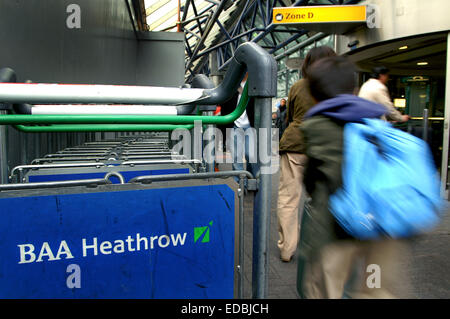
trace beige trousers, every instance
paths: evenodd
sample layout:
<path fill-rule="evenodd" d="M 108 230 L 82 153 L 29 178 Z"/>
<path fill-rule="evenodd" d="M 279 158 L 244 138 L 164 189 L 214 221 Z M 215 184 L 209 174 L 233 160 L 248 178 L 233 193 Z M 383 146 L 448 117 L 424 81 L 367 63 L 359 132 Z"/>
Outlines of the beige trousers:
<path fill-rule="evenodd" d="M 395 298 L 393 291 L 394 286 L 398 292 L 397 284 L 405 285 L 407 280 L 405 274 L 401 272 L 400 266 L 401 255 L 406 256 L 406 246 L 401 240 L 387 239 L 362 242 L 354 240 L 343 240 L 325 246 L 315 253 L 312 259 L 305 262 L 302 277 L 301 291 L 304 297 L 310 299 L 341 299 L 345 293 L 348 297 L 358 299 L 366 298 L 375 299 L 382 299 Z"/>
<path fill-rule="evenodd" d="M 280 157 L 280 177 L 278 193 L 277 214 L 279 239 L 277 243 L 280 250 L 281 258 L 286 261 L 289 261 L 296 251 L 299 238 L 299 211 L 303 188 L 303 175 L 304 169 L 307 159 L 306 155 L 297 153 L 283 153 Z"/>

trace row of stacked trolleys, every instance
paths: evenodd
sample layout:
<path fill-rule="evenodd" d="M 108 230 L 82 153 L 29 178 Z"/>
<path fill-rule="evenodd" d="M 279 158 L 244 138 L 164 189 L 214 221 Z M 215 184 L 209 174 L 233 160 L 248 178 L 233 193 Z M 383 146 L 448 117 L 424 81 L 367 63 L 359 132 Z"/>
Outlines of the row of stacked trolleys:
<path fill-rule="evenodd" d="M 249 98 L 254 98 L 257 127 L 268 129 L 267 140 L 259 144 L 271 147 L 271 99 L 276 93 L 276 64 L 273 58 L 254 43 L 245 43 L 238 48 L 221 84 L 216 87 L 161 88 L 124 86 L 17 83 L 13 77 L 3 76 L 0 82 L 0 103 L 4 104 L 0 116 L 0 159 L 3 182 L 0 186 L 0 298 L 195 298 L 243 298 L 244 272 L 250 271 L 243 268 L 244 244 L 244 179 L 248 196 L 254 196 L 252 276 L 252 297 L 265 297 L 267 293 L 268 258 L 267 254 L 271 179 L 270 174 L 251 174 L 245 171 L 215 171 L 204 159 L 189 157 L 174 150 L 170 137 L 172 130 L 180 127 L 193 132 L 194 121 L 203 127 L 231 123 L 242 113 Z M 19 129 L 28 133 L 41 132 L 110 132 L 109 138 L 99 138 L 68 146 L 13 167 L 8 166 L 5 129 Z M 237 89 L 241 80 L 248 71 L 248 83 L 236 111 L 227 116 L 213 116 L 210 108 L 227 100 Z M 98 114 L 95 105 L 140 106 L 137 113 Z M 142 109 L 161 110 L 160 105 L 173 106 L 169 113 L 142 113 Z M 84 105 L 84 114 L 66 112 L 75 105 Z M 194 111 L 182 113 L 186 105 L 196 106 Z M 270 167 L 271 162 L 258 163 L 261 168 Z M 135 126 L 135 133 L 126 133 Z"/>

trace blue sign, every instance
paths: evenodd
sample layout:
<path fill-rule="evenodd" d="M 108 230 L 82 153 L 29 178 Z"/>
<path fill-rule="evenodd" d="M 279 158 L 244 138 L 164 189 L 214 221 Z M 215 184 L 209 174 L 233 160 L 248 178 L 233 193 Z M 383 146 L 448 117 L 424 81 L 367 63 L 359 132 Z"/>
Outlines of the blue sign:
<path fill-rule="evenodd" d="M 234 276 L 234 219 L 235 215 L 234 191 L 226 185 L 197 186 L 42 196 L 36 196 L 0 199 L 0 298 L 169 298 L 233 298 Z"/>

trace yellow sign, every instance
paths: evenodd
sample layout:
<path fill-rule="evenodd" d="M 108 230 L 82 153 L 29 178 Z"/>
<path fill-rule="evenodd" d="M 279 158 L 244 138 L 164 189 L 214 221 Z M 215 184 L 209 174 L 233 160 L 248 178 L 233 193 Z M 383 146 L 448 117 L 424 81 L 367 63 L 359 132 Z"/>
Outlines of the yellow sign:
<path fill-rule="evenodd" d="M 366 22 L 366 5 L 345 5 L 343 6 L 319 6 L 297 7 L 291 7 L 273 8 L 273 24 L 284 24 L 323 23 L 357 22 Z"/>

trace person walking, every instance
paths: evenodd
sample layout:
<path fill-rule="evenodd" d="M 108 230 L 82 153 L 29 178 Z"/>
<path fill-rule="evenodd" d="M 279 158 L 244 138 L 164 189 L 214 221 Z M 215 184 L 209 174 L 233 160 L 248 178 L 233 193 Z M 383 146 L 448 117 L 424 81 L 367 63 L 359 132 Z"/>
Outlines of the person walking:
<path fill-rule="evenodd" d="M 383 119 L 391 121 L 401 122 L 405 122 L 409 120 L 409 115 L 402 115 L 394 106 L 391 100 L 387 86 L 389 78 L 389 69 L 383 66 L 373 68 L 371 78 L 362 85 L 359 92 L 359 97 L 378 103 L 382 105 L 386 108 L 387 112 Z"/>
<path fill-rule="evenodd" d="M 306 55 L 301 71 L 303 78 L 296 82 L 291 88 L 289 92 L 287 104 L 287 116 L 288 126 L 285 130 L 282 136 L 279 144 L 280 164 L 280 178 L 278 191 L 277 214 L 279 238 L 277 244 L 280 251 L 280 257 L 282 261 L 289 262 L 292 258 L 297 248 L 299 233 L 299 212 L 303 189 L 303 172 L 306 161 L 306 157 L 304 153 L 304 143 L 302 134 L 299 129 L 299 126 L 302 122 L 304 114 L 315 104 L 310 94 L 307 80 L 308 76 L 307 70 L 310 65 L 319 59 L 330 56 L 335 56 L 336 54 L 329 46 L 322 46 L 311 49 Z"/>
<path fill-rule="evenodd" d="M 393 298 L 392 288 L 399 278 L 400 274 L 397 262 L 402 245 L 402 241 L 386 238 L 380 238 L 376 240 L 357 240 L 345 232 L 329 210 L 329 199 L 342 185 L 342 167 L 344 143 L 344 127 L 346 123 L 353 122 L 361 123 L 363 118 L 380 118 L 388 111 L 381 105 L 353 95 L 355 88 L 355 67 L 346 57 L 329 57 L 314 63 L 308 70 L 308 78 L 311 95 L 317 103 L 305 114 L 305 121 L 299 126 L 305 137 L 305 153 L 308 158 L 308 164 L 305 170 L 304 179 L 305 187 L 311 198 L 310 210 L 304 216 L 299 247 L 297 291 L 302 298 L 343 298 L 344 294 L 352 298 Z M 359 278 L 354 278 L 352 285 L 349 281 L 354 273 Z"/>
<path fill-rule="evenodd" d="M 280 100 L 280 104 L 277 110 L 276 115 L 276 121 L 275 126 L 278 128 L 279 132 L 279 139 L 281 139 L 284 132 L 287 126 L 287 113 L 286 98 L 285 100 L 284 98 Z"/>

